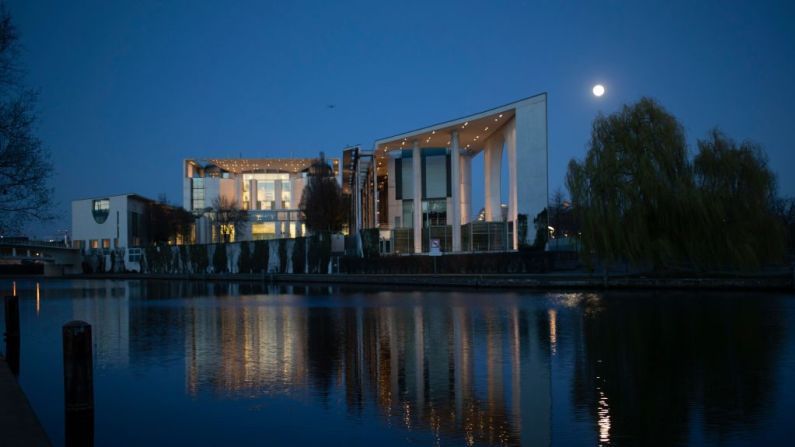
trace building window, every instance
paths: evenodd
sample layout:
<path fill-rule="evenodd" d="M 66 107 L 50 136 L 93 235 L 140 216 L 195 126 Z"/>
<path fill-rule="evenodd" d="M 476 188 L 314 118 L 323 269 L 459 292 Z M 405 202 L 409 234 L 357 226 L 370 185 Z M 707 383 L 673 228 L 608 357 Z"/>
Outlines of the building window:
<path fill-rule="evenodd" d="M 127 250 L 128 256 L 128 262 L 135 263 L 136 263 L 140 262 L 141 256 L 141 249 L 137 248 L 131 248 Z"/>
<path fill-rule="evenodd" d="M 98 249 L 99 247 L 99 241 L 95 239 L 94 240 L 90 240 L 90 248 L 93 249 Z"/>
<path fill-rule="evenodd" d="M 92 214 L 95 221 L 99 224 L 103 224 L 106 220 L 109 214 L 109 199 L 98 199 L 92 201 Z"/>
<path fill-rule="evenodd" d="M 271 210 L 275 208 L 274 204 L 275 200 L 275 182 L 271 180 L 265 180 L 263 181 L 258 181 L 257 184 L 258 192 L 257 190 L 258 208 L 260 210 Z"/>
<path fill-rule="evenodd" d="M 140 245 L 140 239 L 142 235 L 143 226 L 142 221 L 142 214 L 130 210 L 129 214 L 129 218 L 128 222 L 129 226 L 129 238 L 133 241 L 133 245 Z"/>
<path fill-rule="evenodd" d="M 281 209 L 289 209 L 291 201 L 291 183 L 288 181 L 282 181 L 281 184 L 282 191 L 281 194 Z"/>
<path fill-rule="evenodd" d="M 447 224 L 447 199 L 438 199 L 436 200 L 431 200 L 423 201 L 422 205 L 423 215 L 423 227 L 434 226 L 443 226 Z"/>
<path fill-rule="evenodd" d="M 260 223 L 255 223 L 251 224 L 251 231 L 252 239 L 255 240 L 273 239 L 276 235 L 276 228 L 274 222 L 264 222 Z"/>
<path fill-rule="evenodd" d="M 402 214 L 403 228 L 413 228 L 413 200 L 402 200 Z"/>
<path fill-rule="evenodd" d="M 102 239 L 102 248 L 105 249 L 109 249 L 110 247 L 110 239 Z"/>
<path fill-rule="evenodd" d="M 192 201 L 191 205 L 193 210 L 203 210 L 205 207 L 205 187 L 203 178 L 193 178 L 192 181 Z"/>
<path fill-rule="evenodd" d="M 401 197 L 407 199 L 412 199 L 414 192 L 413 165 L 413 158 L 402 158 L 402 159 L 395 161 L 402 164 L 399 180 L 401 183 Z"/>
<path fill-rule="evenodd" d="M 424 160 L 425 164 L 425 193 L 424 197 L 432 199 L 446 197 L 447 195 L 447 168 L 446 166 L 447 156 L 445 155 L 426 156 Z"/>

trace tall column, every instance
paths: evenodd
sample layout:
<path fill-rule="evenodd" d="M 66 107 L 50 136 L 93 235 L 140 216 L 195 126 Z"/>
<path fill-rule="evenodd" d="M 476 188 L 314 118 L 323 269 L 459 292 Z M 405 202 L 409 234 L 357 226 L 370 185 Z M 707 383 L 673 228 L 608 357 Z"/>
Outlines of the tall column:
<path fill-rule="evenodd" d="M 354 234 L 361 229 L 361 188 L 362 188 L 359 171 L 361 159 L 359 158 L 356 163 L 353 175 L 355 180 L 355 185 L 353 193 L 354 207 L 354 227 L 352 230 Z"/>
<path fill-rule="evenodd" d="M 484 204 L 486 221 L 501 221 L 500 206 L 500 196 L 502 149 L 503 139 L 495 135 L 488 140 L 484 152 L 484 178 L 485 182 L 484 187 L 485 197 Z"/>
<path fill-rule="evenodd" d="M 372 212 L 373 220 L 373 228 L 379 228 L 378 217 L 378 195 L 377 172 L 377 163 L 376 158 L 375 151 L 373 151 L 372 161 L 373 171 L 373 201 L 372 199 L 373 207 L 373 214 Z"/>
<path fill-rule="evenodd" d="M 282 180 L 274 180 L 274 204 L 273 209 L 275 210 L 279 209 L 283 209 L 282 202 Z"/>
<path fill-rule="evenodd" d="M 461 251 L 461 197 L 460 160 L 458 130 L 451 131 L 451 145 L 450 150 L 451 156 L 451 160 L 450 164 L 451 168 L 451 180 L 452 228 L 452 251 L 457 252 Z"/>
<path fill-rule="evenodd" d="M 413 144 L 412 159 L 413 193 L 413 225 L 414 247 L 414 253 L 422 253 L 422 204 L 421 153 L 418 140 L 414 140 Z"/>
<path fill-rule="evenodd" d="M 258 202 L 257 193 L 257 180 L 249 180 L 249 210 L 257 210 L 257 200 Z"/>
<path fill-rule="evenodd" d="M 470 221 L 471 213 L 471 156 L 463 153 L 460 157 L 461 199 L 461 219 L 463 225 Z"/>
<path fill-rule="evenodd" d="M 513 234 L 512 249 L 518 249 L 518 176 L 517 165 L 516 142 L 516 121 L 514 118 L 506 127 L 504 133 L 505 143 L 507 152 L 508 172 L 508 196 L 508 220 L 514 223 Z M 532 216 L 527 216 L 528 220 L 528 229 L 530 226 Z"/>

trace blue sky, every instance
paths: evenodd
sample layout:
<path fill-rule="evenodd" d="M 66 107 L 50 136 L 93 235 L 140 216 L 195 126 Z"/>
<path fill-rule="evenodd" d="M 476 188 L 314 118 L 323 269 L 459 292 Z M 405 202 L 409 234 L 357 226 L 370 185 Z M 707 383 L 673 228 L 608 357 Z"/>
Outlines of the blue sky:
<path fill-rule="evenodd" d="M 795 162 L 790 129 L 795 118 L 795 26 L 795 7 L 787 2 L 697 2 L 413 1 L 391 2 L 369 1 L 102 1 L 8 0 L 6 4 L 21 34 L 28 85 L 39 89 L 39 134 L 51 152 L 57 171 L 53 179 L 60 218 L 34 231 L 42 236 L 70 226 L 70 202 L 78 198 L 133 192 L 152 197 L 164 192 L 172 202 L 181 202 L 181 159 L 193 157 L 230 157 L 315 156 L 320 150 L 335 158 L 345 145 L 360 144 L 369 149 L 375 139 L 489 108 L 541 92 L 549 93 L 549 191 L 562 186 L 568 160 L 584 156 L 593 118 L 600 111 L 608 113 L 645 95 L 655 98 L 683 122 L 692 152 L 698 139 L 716 125 L 736 140 L 751 139 L 764 147 L 779 178 L 781 196 L 795 196 L 795 177 L 788 172 Z M 590 92 L 595 82 L 606 85 L 607 95 L 597 100 Z M 483 201 L 473 196 L 473 208 Z"/>

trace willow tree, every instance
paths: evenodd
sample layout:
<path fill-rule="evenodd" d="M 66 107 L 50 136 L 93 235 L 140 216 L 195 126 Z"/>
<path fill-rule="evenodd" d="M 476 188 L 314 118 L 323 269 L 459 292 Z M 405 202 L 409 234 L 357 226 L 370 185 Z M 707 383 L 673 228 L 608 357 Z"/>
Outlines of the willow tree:
<path fill-rule="evenodd" d="M 693 162 L 694 176 L 708 225 L 700 236 L 707 244 L 708 262 L 718 267 L 734 267 L 755 268 L 767 263 L 780 261 L 785 251 L 785 230 L 776 213 L 776 178 L 767 165 L 766 156 L 758 145 L 748 142 L 738 145 L 719 131 L 713 129 L 707 138 L 698 142 L 699 151 Z"/>
<path fill-rule="evenodd" d="M 566 181 L 573 203 L 581 224 L 583 250 L 587 263 L 593 261 L 593 255 L 606 262 L 627 261 L 635 265 L 646 265 L 656 268 L 689 258 L 688 237 L 693 205 L 693 185 L 683 129 L 675 117 L 650 98 L 642 98 L 638 103 L 623 107 L 619 112 L 606 116 L 600 114 L 594 121 L 587 156 L 582 162 L 570 160 Z"/>
<path fill-rule="evenodd" d="M 655 269 L 668 268 L 722 269 L 751 268 L 780 260 L 786 245 L 781 219 L 775 216 L 776 181 L 760 148 L 750 142 L 738 146 L 718 131 L 712 131 L 706 139 L 698 142 L 698 152 L 691 164 L 689 159 L 682 127 L 675 118 L 650 98 L 645 98 L 609 116 L 599 115 L 594 122 L 587 155 L 582 162 L 570 161 L 566 180 L 581 226 L 584 261 L 623 261 Z"/>

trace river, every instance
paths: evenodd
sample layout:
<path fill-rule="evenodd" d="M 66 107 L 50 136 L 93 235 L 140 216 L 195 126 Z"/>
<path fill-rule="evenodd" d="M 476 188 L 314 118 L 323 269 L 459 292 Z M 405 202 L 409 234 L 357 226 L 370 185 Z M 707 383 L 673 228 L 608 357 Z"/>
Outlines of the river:
<path fill-rule="evenodd" d="M 85 320 L 93 326 L 94 346 L 95 445 L 527 445 L 787 445 L 795 436 L 795 295 L 787 293 L 637 291 L 598 293 L 568 293 L 483 290 L 417 290 L 191 282 L 29 279 L 16 281 L 21 316 L 20 383 L 54 445 L 63 445 L 64 427 L 61 326 L 72 319 Z M 0 279 L 0 293 L 9 294 L 12 281 Z"/>

